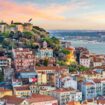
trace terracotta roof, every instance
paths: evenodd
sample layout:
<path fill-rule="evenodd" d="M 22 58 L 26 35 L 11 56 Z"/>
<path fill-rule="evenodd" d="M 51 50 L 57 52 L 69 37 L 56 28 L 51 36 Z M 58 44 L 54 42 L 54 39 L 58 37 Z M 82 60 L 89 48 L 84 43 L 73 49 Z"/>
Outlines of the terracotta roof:
<path fill-rule="evenodd" d="M 94 79 L 92 80 L 96 83 L 100 83 L 101 81 L 101 79 Z"/>
<path fill-rule="evenodd" d="M 65 92 L 76 91 L 75 89 L 71 88 L 59 88 L 61 89 L 57 89 L 52 92 L 59 92 L 57 93 Z"/>
<path fill-rule="evenodd" d="M 74 51 L 76 49 L 74 47 L 70 47 L 65 49 L 70 50 Z"/>
<path fill-rule="evenodd" d="M 30 103 L 37 102 L 42 102 L 49 101 L 56 100 L 56 99 L 50 96 L 37 94 L 32 94 L 32 96 L 26 100 Z"/>
<path fill-rule="evenodd" d="M 22 85 L 24 86 L 14 87 L 14 89 L 16 89 L 18 91 L 24 91 L 22 90 L 26 91 L 24 90 L 30 90 L 29 86 L 27 85 Z"/>
<path fill-rule="evenodd" d="M 71 101 L 66 104 L 68 105 L 81 105 L 80 102 L 75 101 Z"/>
<path fill-rule="evenodd" d="M 91 82 L 88 82 L 84 83 L 84 85 L 88 86 L 95 85 Z"/>
<path fill-rule="evenodd" d="M 32 51 L 27 48 L 18 48 L 13 50 L 16 52 L 29 52 Z"/>
<path fill-rule="evenodd" d="M 0 92 L 2 92 L 13 91 L 8 89 L 3 88 L 0 87 Z"/>
<path fill-rule="evenodd" d="M 83 55 L 79 58 L 84 59 L 89 59 L 89 56 L 85 55 Z"/>
<path fill-rule="evenodd" d="M 9 104 L 20 105 L 20 102 L 21 104 L 24 100 L 24 99 L 16 97 L 17 96 L 5 96 L 2 98 L 1 99 L 5 100 L 7 104 Z"/>
<path fill-rule="evenodd" d="M 41 67 L 36 66 L 35 69 L 36 67 L 36 71 L 40 70 L 38 71 L 43 70 L 64 70 L 68 68 L 65 66 L 59 66 L 61 67 L 55 66 L 39 66 Z"/>
<path fill-rule="evenodd" d="M 97 100 L 97 104 L 101 104 L 104 105 L 105 103 L 105 99 L 101 100 Z"/>

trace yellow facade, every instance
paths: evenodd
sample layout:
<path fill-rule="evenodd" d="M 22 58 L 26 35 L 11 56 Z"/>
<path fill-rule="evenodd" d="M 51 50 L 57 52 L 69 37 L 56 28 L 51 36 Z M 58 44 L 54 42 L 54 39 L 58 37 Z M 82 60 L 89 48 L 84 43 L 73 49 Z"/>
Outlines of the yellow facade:
<path fill-rule="evenodd" d="M 5 88 L 0 88 L 0 98 L 1 98 L 7 95 L 12 96 L 13 95 L 12 90 L 4 89 Z"/>
<path fill-rule="evenodd" d="M 39 73 L 38 74 L 38 83 L 41 84 L 46 84 L 47 82 L 47 74 Z"/>
<path fill-rule="evenodd" d="M 70 51 L 70 55 L 69 53 L 66 57 L 66 64 L 69 65 L 72 63 L 76 62 L 76 60 L 74 54 L 74 49 L 67 49 Z"/>
<path fill-rule="evenodd" d="M 31 90 L 18 90 L 14 89 L 14 94 L 19 97 L 28 96 L 31 94 Z"/>

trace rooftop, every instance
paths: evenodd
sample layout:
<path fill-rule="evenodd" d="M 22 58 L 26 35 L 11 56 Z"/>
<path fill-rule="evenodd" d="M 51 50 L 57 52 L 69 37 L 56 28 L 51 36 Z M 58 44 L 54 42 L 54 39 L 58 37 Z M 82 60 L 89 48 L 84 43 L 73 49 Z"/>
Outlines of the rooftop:
<path fill-rule="evenodd" d="M 16 97 L 17 96 L 4 96 L 2 99 L 6 101 L 7 104 L 17 105 L 21 105 L 19 104 L 21 103 L 25 100 L 24 99 Z"/>
<path fill-rule="evenodd" d="M 49 101 L 56 100 L 56 99 L 50 96 L 37 94 L 32 94 L 32 96 L 31 97 L 27 99 L 30 103 L 37 102 Z"/>

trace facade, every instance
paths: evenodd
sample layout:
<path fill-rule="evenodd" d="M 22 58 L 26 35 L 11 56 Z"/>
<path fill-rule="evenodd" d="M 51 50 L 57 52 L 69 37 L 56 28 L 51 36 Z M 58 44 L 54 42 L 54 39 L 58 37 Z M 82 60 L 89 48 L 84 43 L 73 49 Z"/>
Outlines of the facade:
<path fill-rule="evenodd" d="M 32 31 L 33 27 L 34 26 L 30 23 L 24 23 L 23 26 L 24 26 L 24 30 L 31 31 Z"/>
<path fill-rule="evenodd" d="M 12 23 L 15 25 L 16 29 L 16 31 L 24 32 L 22 31 L 24 31 L 24 27 L 22 23 Z"/>
<path fill-rule="evenodd" d="M 7 95 L 12 96 L 13 94 L 12 90 L 1 88 L 0 89 L 0 98 L 1 98 Z"/>
<path fill-rule="evenodd" d="M 4 33 L 5 31 L 9 31 L 9 28 L 7 23 L 2 23 L 4 22 L 0 23 L 0 32 Z"/>
<path fill-rule="evenodd" d="M 34 94 L 29 98 L 26 100 L 28 101 L 30 105 L 58 105 L 58 103 L 57 99 L 54 98 L 50 96 L 37 94 Z"/>
<path fill-rule="evenodd" d="M 16 69 L 23 68 L 27 68 L 34 67 L 35 62 L 35 58 L 33 54 L 33 52 L 28 49 L 18 48 L 19 49 L 14 49 L 12 50 L 14 61 L 15 67 Z"/>
<path fill-rule="evenodd" d="M 0 104 L 1 105 L 29 105 L 27 101 L 22 98 L 17 97 L 13 95 L 14 96 L 6 96 L 1 99 L 2 102 L 4 102 L 4 104 Z"/>
<path fill-rule="evenodd" d="M 68 71 L 67 67 L 61 66 L 62 67 L 52 66 L 43 66 L 37 67 L 36 65 L 36 71 L 38 75 L 38 83 L 41 84 L 46 84 L 47 83 L 52 85 L 56 85 L 56 75 L 60 74 L 61 72 L 64 73 L 65 73 L 65 70 L 67 72 Z"/>
<path fill-rule="evenodd" d="M 53 57 L 53 50 L 48 48 L 44 49 L 43 47 L 41 50 L 40 48 L 36 54 L 36 57 L 43 59 L 45 58 L 49 58 Z"/>
<path fill-rule="evenodd" d="M 0 56 L 0 66 L 1 68 L 6 67 L 11 67 L 11 58 L 9 58 L 5 56 Z"/>
<path fill-rule="evenodd" d="M 11 81 L 12 79 L 12 77 L 14 73 L 14 69 L 10 67 L 7 67 L 3 69 L 4 75 L 4 80 L 7 81 Z"/>
<path fill-rule="evenodd" d="M 38 49 L 38 51 L 36 53 L 36 57 L 42 59 L 48 58 L 52 58 L 53 56 L 53 49 L 47 47 L 47 42 L 43 42 L 43 48 Z"/>
<path fill-rule="evenodd" d="M 77 89 L 77 81 L 73 80 L 70 76 L 61 77 L 57 76 L 56 79 L 56 87 L 59 88 L 67 88 L 71 87 L 72 88 Z"/>
<path fill-rule="evenodd" d="M 60 89 L 59 89 L 52 91 L 49 92 L 51 96 L 52 96 L 58 100 L 59 104 L 60 105 L 64 105 L 70 101 L 82 101 L 82 93 L 79 91 L 72 88 L 64 89 L 66 88 L 62 88 Z"/>
<path fill-rule="evenodd" d="M 31 91 L 28 85 L 24 85 L 22 86 L 14 87 L 13 90 L 14 90 L 14 94 L 18 97 L 26 97 L 31 96 Z"/>
<path fill-rule="evenodd" d="M 105 95 L 105 80 L 103 79 L 94 79 L 92 80 L 89 81 L 91 82 L 87 81 L 89 82 L 84 82 L 82 85 L 82 90 L 81 90 L 83 94 L 83 99 L 92 99 L 96 97 L 103 96 Z"/>
<path fill-rule="evenodd" d="M 61 42 L 61 46 L 64 48 L 68 48 L 71 47 L 71 42 L 69 41 L 63 40 L 59 41 Z"/>
<path fill-rule="evenodd" d="M 87 67 L 90 67 L 91 60 L 90 57 L 84 55 L 80 57 L 80 65 Z"/>

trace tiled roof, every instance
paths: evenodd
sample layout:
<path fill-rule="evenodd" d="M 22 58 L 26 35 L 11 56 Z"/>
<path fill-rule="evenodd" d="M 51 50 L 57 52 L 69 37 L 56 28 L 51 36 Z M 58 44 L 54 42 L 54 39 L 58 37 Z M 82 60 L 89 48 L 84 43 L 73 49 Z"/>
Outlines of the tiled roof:
<path fill-rule="evenodd" d="M 40 66 L 40 67 L 37 66 L 35 67 L 37 71 L 40 70 L 38 71 L 43 70 L 64 70 L 68 68 L 64 66 L 56 67 L 58 66 L 46 66 L 48 67 L 44 66 Z"/>
<path fill-rule="evenodd" d="M 15 90 L 20 91 L 30 90 L 29 86 L 27 85 L 22 85 L 24 86 L 14 87 Z"/>
<path fill-rule="evenodd" d="M 3 88 L 0 88 L 0 92 L 4 92 L 11 91 L 11 90 Z"/>
<path fill-rule="evenodd" d="M 21 103 L 25 100 L 24 99 L 16 97 L 17 96 L 4 96 L 2 99 L 6 101 L 7 104 L 17 105 L 21 105 L 19 104 Z"/>
<path fill-rule="evenodd" d="M 68 105 L 81 105 L 80 102 L 75 101 L 71 101 L 66 104 Z"/>
<path fill-rule="evenodd" d="M 57 89 L 52 92 L 59 92 L 57 93 L 66 92 L 77 91 L 75 89 L 71 88 L 60 88 L 62 89 Z"/>
<path fill-rule="evenodd" d="M 39 102 L 49 101 L 56 100 L 56 99 L 50 96 L 37 94 L 34 94 L 29 98 L 26 100 L 30 103 Z"/>

